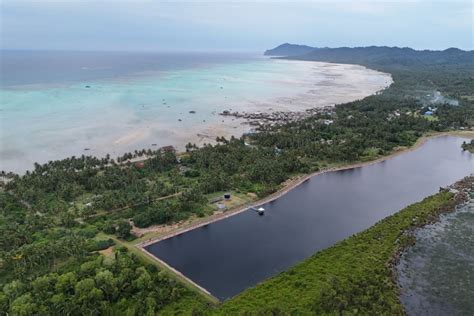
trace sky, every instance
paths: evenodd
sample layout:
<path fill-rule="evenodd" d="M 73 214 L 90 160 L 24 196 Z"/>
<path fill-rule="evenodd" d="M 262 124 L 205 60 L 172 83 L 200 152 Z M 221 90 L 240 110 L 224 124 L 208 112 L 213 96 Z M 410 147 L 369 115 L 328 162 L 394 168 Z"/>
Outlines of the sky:
<path fill-rule="evenodd" d="M 303 44 L 320 47 L 360 46 L 379 45 L 410 47 L 417 49 L 442 49 L 453 47 L 464 49 L 473 49 L 473 0 L 429 0 L 368 1 L 340 0 L 326 1 L 240 0 L 200 1 L 194 0 L 0 0 L 0 49 L 120 50 L 173 51 L 259 51 L 273 47 L 285 42 Z"/>

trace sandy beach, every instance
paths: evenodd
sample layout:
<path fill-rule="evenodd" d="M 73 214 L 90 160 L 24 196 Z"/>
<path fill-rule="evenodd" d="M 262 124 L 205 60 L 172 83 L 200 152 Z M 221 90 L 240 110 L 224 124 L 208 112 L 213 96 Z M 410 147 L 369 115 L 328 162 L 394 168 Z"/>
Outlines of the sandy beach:
<path fill-rule="evenodd" d="M 229 64 L 200 69 L 171 72 L 165 76 L 150 76 L 128 79 L 106 80 L 88 84 L 89 88 L 85 88 L 83 83 L 62 86 L 26 87 L 2 90 L 4 125 L 0 140 L 0 169 L 21 173 L 32 168 L 34 162 L 43 163 L 72 156 L 89 155 L 102 157 L 108 154 L 114 157 L 136 150 L 171 145 L 182 151 L 188 142 L 200 145 L 213 142 L 217 136 L 238 137 L 252 129 L 246 120 L 218 115 L 225 110 L 252 113 L 256 112 L 297 111 L 339 104 L 361 99 L 385 88 L 393 82 L 390 75 L 355 65 L 297 61 L 261 59 L 240 64 Z M 21 123 L 22 129 L 16 128 Z"/>
<path fill-rule="evenodd" d="M 233 117 L 226 117 L 218 115 L 220 111 L 226 110 L 250 113 L 257 112 L 263 113 L 297 111 L 336 105 L 359 100 L 376 93 L 386 88 L 393 82 L 391 75 L 372 70 L 359 65 L 338 64 L 319 62 L 295 61 L 284 61 L 308 68 L 304 78 L 297 80 L 290 78 L 284 81 L 280 81 L 277 83 L 292 86 L 299 85 L 299 88 L 289 95 L 263 99 L 246 99 L 234 102 L 221 107 L 208 118 L 196 125 L 187 125 L 186 113 L 180 123 L 160 122 L 156 124 L 152 124 L 141 130 L 140 136 L 134 131 L 121 137 L 114 142 L 114 152 L 119 150 L 118 146 L 123 144 L 118 140 L 127 139 L 135 139 L 131 144 L 147 142 L 154 130 L 165 130 L 170 143 L 181 151 L 188 142 L 194 143 L 199 146 L 208 143 L 214 143 L 215 137 L 222 136 L 228 138 L 232 136 L 239 137 L 253 128 L 247 124 L 247 120 Z M 313 81 L 312 76 L 319 79 Z M 321 76 L 325 78 L 320 80 Z"/>

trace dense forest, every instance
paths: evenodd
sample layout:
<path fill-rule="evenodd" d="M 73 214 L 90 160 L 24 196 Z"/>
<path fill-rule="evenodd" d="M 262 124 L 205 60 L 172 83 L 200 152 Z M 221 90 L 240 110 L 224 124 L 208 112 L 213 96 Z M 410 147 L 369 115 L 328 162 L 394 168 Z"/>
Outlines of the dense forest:
<path fill-rule="evenodd" d="M 0 197 L 0 314 L 24 315 L 37 314 L 128 314 L 133 315 L 152 314 L 178 306 L 204 311 L 208 303 L 201 297 L 121 244 L 134 238 L 131 228 L 174 223 L 190 217 L 203 217 L 216 211 L 208 204 L 212 196 L 225 191 L 253 194 L 262 197 L 278 190 L 283 182 L 293 176 L 339 165 L 376 159 L 401 147 L 412 146 L 424 133 L 472 129 L 474 125 L 474 67 L 472 59 L 462 57 L 465 52 L 454 50 L 430 53 L 429 58 L 422 52 L 406 53 L 405 49 L 385 48 L 344 49 L 345 54 L 321 49 L 297 58 L 311 60 L 358 63 L 393 74 L 394 83 L 382 92 L 358 101 L 337 105 L 332 111 L 314 115 L 297 122 L 264 127 L 257 133 L 229 139 L 217 138 L 215 144 L 198 147 L 189 143 L 184 153 L 177 153 L 171 148 L 135 151 L 114 159 L 109 156 L 101 158 L 82 156 L 35 165 L 33 169 L 22 176 L 2 171 Z M 321 312 L 335 311 L 339 306 L 327 305 Z M 118 242 L 113 252 L 107 251 Z M 329 118 L 332 124 L 324 124 Z"/>

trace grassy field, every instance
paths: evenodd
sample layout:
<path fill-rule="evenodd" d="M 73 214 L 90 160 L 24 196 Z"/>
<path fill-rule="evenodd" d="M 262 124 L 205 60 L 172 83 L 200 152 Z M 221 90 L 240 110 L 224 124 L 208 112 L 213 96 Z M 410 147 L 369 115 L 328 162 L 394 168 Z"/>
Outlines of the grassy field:
<path fill-rule="evenodd" d="M 217 211 L 218 210 L 217 203 L 220 203 L 226 206 L 226 210 L 229 210 L 246 204 L 256 200 L 256 199 L 255 195 L 254 197 L 248 195 L 244 193 L 240 193 L 233 191 L 228 192 L 231 194 L 231 198 L 227 200 L 224 199 L 216 203 L 209 203 L 207 207 L 213 211 Z M 208 195 L 208 199 L 211 200 L 213 199 L 224 195 L 224 192 L 219 192 L 212 194 Z"/>
<path fill-rule="evenodd" d="M 435 121 L 433 122 L 439 121 L 439 118 L 435 116 L 432 116 L 424 115 L 424 118 L 428 120 L 429 121 Z"/>

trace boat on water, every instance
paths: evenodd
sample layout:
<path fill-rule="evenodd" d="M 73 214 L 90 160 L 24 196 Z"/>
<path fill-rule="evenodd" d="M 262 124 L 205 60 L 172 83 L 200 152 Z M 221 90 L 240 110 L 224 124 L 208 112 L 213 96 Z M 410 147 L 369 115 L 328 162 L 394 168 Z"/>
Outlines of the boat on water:
<path fill-rule="evenodd" d="M 256 213 L 260 215 L 264 215 L 265 211 L 266 210 L 262 207 L 258 208 L 252 207 L 249 209 L 252 210 L 256 212 Z"/>

